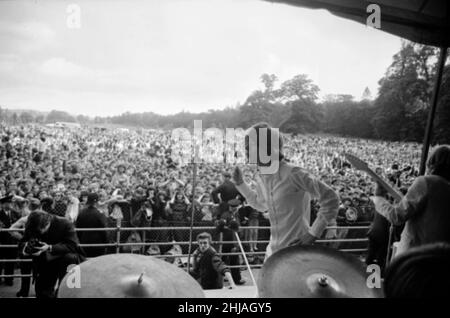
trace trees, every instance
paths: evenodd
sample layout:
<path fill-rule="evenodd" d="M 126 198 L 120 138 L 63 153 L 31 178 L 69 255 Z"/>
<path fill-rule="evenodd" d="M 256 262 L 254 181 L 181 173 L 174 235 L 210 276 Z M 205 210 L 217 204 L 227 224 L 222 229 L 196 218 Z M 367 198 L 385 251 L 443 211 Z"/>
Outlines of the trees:
<path fill-rule="evenodd" d="M 75 118 L 73 116 L 66 112 L 62 111 L 52 110 L 46 117 L 46 121 L 47 123 L 62 122 L 76 122 Z"/>
<path fill-rule="evenodd" d="M 389 67 L 385 75 L 379 82 L 380 86 L 379 95 L 375 102 L 376 109 L 372 123 L 374 127 L 376 137 L 384 139 L 395 140 L 404 140 L 419 141 L 423 138 L 426 121 L 426 114 L 429 108 L 431 97 L 432 80 L 435 74 L 435 68 L 432 62 L 436 57 L 437 51 L 433 48 L 408 42 L 404 42 L 401 49 L 393 58 L 393 62 Z"/>
<path fill-rule="evenodd" d="M 13 113 L 11 117 L 11 121 L 12 125 L 16 125 L 19 124 L 19 119 L 17 113 Z"/>
<path fill-rule="evenodd" d="M 441 87 L 441 91 L 437 107 L 435 124 L 434 126 L 433 143 L 438 144 L 450 144 L 450 67 L 448 64 L 444 69 Z"/>
<path fill-rule="evenodd" d="M 280 128 L 281 129 L 289 133 L 295 133 L 316 132 L 320 130 L 322 125 L 323 115 L 321 109 L 316 103 L 320 89 L 307 76 L 306 74 L 300 74 L 282 83 L 278 96 L 281 100 L 286 101 L 286 104 L 289 108 L 289 118 L 284 121 Z"/>
<path fill-rule="evenodd" d="M 109 123 L 148 128 L 162 128 L 193 127 L 193 120 L 203 120 L 203 127 L 234 128 L 239 127 L 246 128 L 258 122 L 264 121 L 284 132 L 297 133 L 324 132 L 341 135 L 366 138 L 378 138 L 390 140 L 399 140 L 422 141 L 436 72 L 437 49 L 404 41 L 399 51 L 392 57 L 392 63 L 388 66 L 384 76 L 380 79 L 378 95 L 373 99 L 370 90 L 366 87 L 359 102 L 353 96 L 343 94 L 327 95 L 322 102 L 318 102 L 319 88 L 306 74 L 299 74 L 278 85 L 278 77 L 274 74 L 263 74 L 259 77 L 263 87 L 250 93 L 243 103 L 220 110 L 214 109 L 196 114 L 184 111 L 176 114 L 164 116 L 152 112 L 138 113 L 127 112 L 118 116 L 90 118 L 82 115 L 75 117 L 81 123 Z M 434 142 L 450 142 L 450 71 L 450 65 L 445 68 L 435 123 Z M 22 113 L 19 117 L 13 112 L 0 108 L 0 121 L 12 123 L 26 123 L 33 119 L 28 115 L 34 115 L 35 122 L 44 122 L 43 117 L 34 113 L 30 114 Z M 76 121 L 69 113 L 53 110 L 46 118 L 46 122 L 65 121 Z"/>
<path fill-rule="evenodd" d="M 76 115 L 76 121 L 81 124 L 87 124 L 91 122 L 91 119 L 87 116 L 82 115 L 78 115 L 77 117 Z"/>
<path fill-rule="evenodd" d="M 20 122 L 24 124 L 30 123 L 34 121 L 34 117 L 30 114 L 27 112 L 22 112 L 19 117 Z"/>
<path fill-rule="evenodd" d="M 45 116 L 41 114 L 37 115 L 36 115 L 35 119 L 34 119 L 36 123 L 43 124 L 45 121 Z"/>
<path fill-rule="evenodd" d="M 354 101 L 353 95 L 333 95 L 326 98 L 322 105 L 325 121 L 324 119 L 323 130 L 328 133 L 365 138 L 373 138 L 373 127 L 371 124 L 374 110 L 372 101 L 364 100 L 358 102 Z"/>
<path fill-rule="evenodd" d="M 319 87 L 310 80 L 306 74 L 300 74 L 293 77 L 293 78 L 282 83 L 280 90 L 280 99 L 290 101 L 296 100 L 300 100 L 306 103 L 310 102 L 314 102 L 317 100 L 319 91 L 320 91 Z"/>
<path fill-rule="evenodd" d="M 292 101 L 288 102 L 288 106 L 290 106 L 290 117 L 283 124 L 280 128 L 284 131 L 288 133 L 298 133 L 317 132 L 321 130 L 322 114 L 321 110 L 315 103 L 310 100 L 306 99 L 299 99 Z"/>
<path fill-rule="evenodd" d="M 4 123 L 8 122 L 8 114 L 6 109 L 3 109 L 0 105 L 0 123 Z"/>
<path fill-rule="evenodd" d="M 240 118 L 238 125 L 242 127 L 248 127 L 258 122 L 266 122 L 272 125 L 276 126 L 285 120 L 286 114 L 285 110 L 279 100 L 280 98 L 280 94 L 279 90 L 275 89 L 275 82 L 279 79 L 273 74 L 262 74 L 260 78 L 265 88 L 263 91 L 259 90 L 255 90 L 246 100 L 245 102 L 239 110 Z"/>

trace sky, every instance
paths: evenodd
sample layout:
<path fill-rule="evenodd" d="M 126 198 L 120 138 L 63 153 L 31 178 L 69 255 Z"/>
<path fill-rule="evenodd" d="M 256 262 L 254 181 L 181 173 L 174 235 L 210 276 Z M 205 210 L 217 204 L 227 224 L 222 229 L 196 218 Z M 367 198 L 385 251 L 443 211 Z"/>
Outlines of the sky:
<path fill-rule="evenodd" d="M 11 109 L 29 109 L 47 111 L 54 109 L 67 111 L 74 115 L 110 116 L 127 112 L 152 112 L 168 114 L 184 111 L 198 112 L 222 108 L 244 102 L 251 92 L 262 87 L 260 76 L 264 73 L 275 74 L 279 79 L 278 84 L 298 74 L 306 74 L 320 87 L 320 97 L 330 94 L 350 94 L 359 99 L 367 86 L 375 97 L 378 89 L 378 83 L 401 45 L 400 38 L 366 26 L 334 16 L 323 10 L 313 10 L 257 0 L 46 0 L 0 1 L 0 106 Z M 79 10 L 79 27 L 72 28 L 77 7 Z"/>

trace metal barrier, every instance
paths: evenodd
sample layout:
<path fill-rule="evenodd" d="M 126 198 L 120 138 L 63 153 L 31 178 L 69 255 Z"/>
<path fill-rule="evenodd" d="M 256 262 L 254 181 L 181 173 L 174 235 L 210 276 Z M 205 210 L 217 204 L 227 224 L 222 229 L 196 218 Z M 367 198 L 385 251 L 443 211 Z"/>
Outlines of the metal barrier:
<path fill-rule="evenodd" d="M 138 246 L 142 248 L 149 246 L 158 246 L 189 245 L 189 241 L 173 242 L 139 242 L 125 243 L 121 242 L 121 232 L 161 231 L 190 230 L 190 227 L 133 227 L 121 227 L 119 223 L 116 227 L 102 228 L 79 228 L 75 229 L 77 232 L 102 231 L 116 232 L 114 242 L 99 244 L 80 244 L 81 247 L 115 247 L 115 253 L 120 253 L 121 247 L 134 246 Z M 320 239 L 315 242 L 321 244 L 342 243 L 368 243 L 368 238 L 336 238 L 334 239 Z M 325 230 L 368 230 L 370 226 L 330 226 Z M 151 255 L 154 257 L 162 259 L 181 258 L 187 258 L 190 254 L 169 254 Z M 363 248 L 343 248 L 338 250 L 345 252 L 361 254 L 367 252 L 367 247 Z M 31 262 L 31 259 L 0 259 L 0 263 L 18 263 Z M 266 230 L 270 230 L 270 226 L 242 226 L 241 229 L 245 230 L 249 229 Z M 217 228 L 213 226 L 193 227 L 193 231 L 213 231 Z M 237 241 L 212 240 L 211 245 L 232 244 L 238 243 Z M 268 244 L 270 240 L 242 240 L 243 244 L 253 243 Z M 246 255 L 257 256 L 265 256 L 265 251 L 246 251 Z M 7 278 L 11 277 L 15 278 L 28 277 L 32 275 L 23 275 L 19 274 L 9 275 L 1 274 L 0 278 Z M 25 229 L 0 229 L 0 232 L 23 232 Z M 230 252 L 228 253 L 217 253 L 221 256 L 242 255 L 242 252 Z M 0 244 L 0 248 L 18 248 L 17 244 L 4 245 Z M 230 268 L 247 268 L 243 263 L 242 265 L 228 266 Z M 249 265 L 252 268 L 261 268 L 262 264 Z M 196 246 L 196 241 L 192 243 Z M 142 250 L 141 253 L 146 254 Z"/>

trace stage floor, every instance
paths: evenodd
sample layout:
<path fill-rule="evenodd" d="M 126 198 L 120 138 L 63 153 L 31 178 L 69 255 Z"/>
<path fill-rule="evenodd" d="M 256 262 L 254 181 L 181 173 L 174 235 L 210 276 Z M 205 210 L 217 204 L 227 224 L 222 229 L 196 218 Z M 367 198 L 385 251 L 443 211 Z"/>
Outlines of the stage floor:
<path fill-rule="evenodd" d="M 207 298 L 256 298 L 257 291 L 255 286 L 237 286 L 236 289 L 230 289 L 226 287 L 222 289 L 208 290 L 204 290 L 205 296 Z"/>

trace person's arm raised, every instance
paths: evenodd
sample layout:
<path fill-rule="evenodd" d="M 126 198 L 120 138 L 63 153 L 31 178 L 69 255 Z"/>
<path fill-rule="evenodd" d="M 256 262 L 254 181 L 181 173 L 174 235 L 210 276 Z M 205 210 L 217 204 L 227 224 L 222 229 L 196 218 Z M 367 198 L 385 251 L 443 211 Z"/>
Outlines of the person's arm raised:
<path fill-rule="evenodd" d="M 268 209 L 267 205 L 261 191 L 255 191 L 251 190 L 249 186 L 244 182 L 243 178 L 243 174 L 240 168 L 236 165 L 232 178 L 233 182 L 238 190 L 245 198 L 248 204 L 255 209 L 261 211 L 267 211 Z"/>
<path fill-rule="evenodd" d="M 425 178 L 422 176 L 417 178 L 408 190 L 407 194 L 396 204 L 389 203 L 382 195 L 384 194 L 382 190 L 378 186 L 374 196 L 371 198 L 375 205 L 376 212 L 382 215 L 394 225 L 400 225 L 404 223 L 415 214 L 422 210 L 426 204 L 428 191 Z"/>

